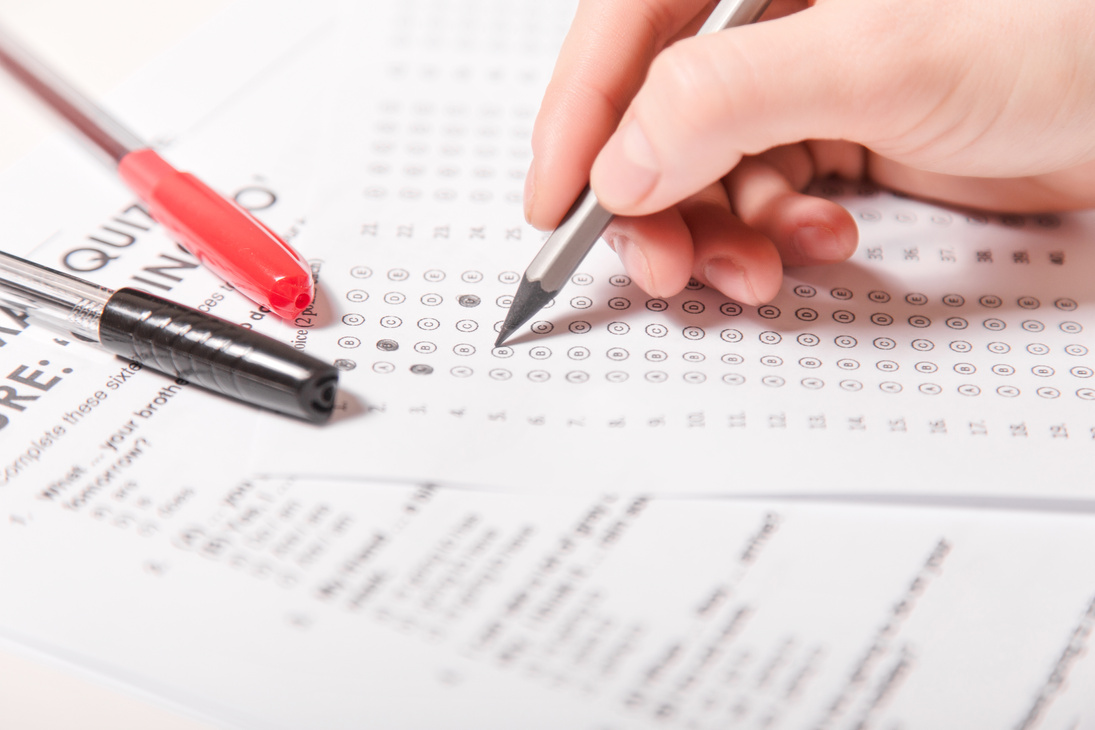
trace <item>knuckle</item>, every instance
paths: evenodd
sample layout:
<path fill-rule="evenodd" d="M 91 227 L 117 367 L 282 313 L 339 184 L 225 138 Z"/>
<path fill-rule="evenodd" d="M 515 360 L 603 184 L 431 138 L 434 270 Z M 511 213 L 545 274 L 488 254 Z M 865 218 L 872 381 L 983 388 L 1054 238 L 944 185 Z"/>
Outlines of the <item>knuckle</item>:
<path fill-rule="evenodd" d="M 703 133 L 720 124 L 733 109 L 731 94 L 724 77 L 714 60 L 696 43 L 680 42 L 668 48 L 657 57 L 652 65 L 648 79 L 648 85 L 654 92 L 658 113 L 672 116 L 675 126 L 682 128 L 687 132 Z"/>

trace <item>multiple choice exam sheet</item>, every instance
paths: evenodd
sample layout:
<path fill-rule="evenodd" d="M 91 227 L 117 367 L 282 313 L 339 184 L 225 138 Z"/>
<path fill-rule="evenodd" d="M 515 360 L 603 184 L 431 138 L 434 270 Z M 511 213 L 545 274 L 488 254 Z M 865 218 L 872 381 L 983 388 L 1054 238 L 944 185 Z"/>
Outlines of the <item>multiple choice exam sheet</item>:
<path fill-rule="evenodd" d="M 280 322 L 208 274 L 76 143 L 60 138 L 0 177 L 0 221 L 6 249 L 104 285 L 144 288 L 260 331 L 340 366 L 343 382 L 333 423 L 317 428 L 234 403 L 29 325 L 17 310 L 0 313 L 0 634 L 229 727 L 550 727 L 605 728 L 1086 727 L 1092 724 L 1095 665 L 1087 649 L 1095 617 L 1091 488 L 1095 423 L 1092 215 L 998 217 L 940 208 L 853 183 L 825 183 L 816 190 L 845 204 L 860 224 L 861 247 L 846 265 L 788 271 L 786 288 L 772 304 L 746 308 L 696 284 L 668 301 L 642 294 L 606 247 L 597 247 L 556 301 L 502 349 L 492 345 L 521 273 L 545 237 L 522 222 L 521 195 L 533 119 L 574 4 L 491 0 L 358 3 L 242 0 L 113 98 L 109 106 L 182 169 L 193 169 L 279 232 L 310 261 L 321 295 L 296 322 Z"/>

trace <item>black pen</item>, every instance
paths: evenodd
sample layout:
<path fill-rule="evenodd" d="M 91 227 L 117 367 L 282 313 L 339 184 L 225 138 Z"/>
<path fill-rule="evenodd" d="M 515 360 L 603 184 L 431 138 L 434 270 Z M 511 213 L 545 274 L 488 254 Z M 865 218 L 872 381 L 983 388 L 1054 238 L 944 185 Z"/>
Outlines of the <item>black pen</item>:
<path fill-rule="evenodd" d="M 247 403 L 318 424 L 328 420 L 333 410 L 338 381 L 337 368 L 254 331 L 136 289 L 112 290 L 0 251 L 0 303 L 27 314 L 29 321 L 84 342 L 96 343 L 117 355 Z"/>
<path fill-rule="evenodd" d="M 553 232 L 525 272 L 502 325 L 494 347 L 499 347 L 512 334 L 553 299 L 577 268 L 614 217 L 600 205 L 591 189 L 587 186 L 559 225 Z M 771 0 L 721 0 L 696 35 L 752 23 L 759 19 Z"/>

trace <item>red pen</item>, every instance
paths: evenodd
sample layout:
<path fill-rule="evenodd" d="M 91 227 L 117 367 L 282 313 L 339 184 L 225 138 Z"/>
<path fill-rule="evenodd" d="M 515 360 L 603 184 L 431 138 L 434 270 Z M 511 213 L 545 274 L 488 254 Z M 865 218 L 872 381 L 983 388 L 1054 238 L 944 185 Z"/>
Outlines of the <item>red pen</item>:
<path fill-rule="evenodd" d="M 168 230 L 172 237 L 214 273 L 250 299 L 289 319 L 296 317 L 314 298 L 314 286 L 309 265 L 301 256 L 242 207 L 212 190 L 191 174 L 178 171 L 141 140 L 32 55 L 0 27 L 0 65 L 73 126 L 104 155 L 130 189 L 148 205 L 150 215 Z"/>

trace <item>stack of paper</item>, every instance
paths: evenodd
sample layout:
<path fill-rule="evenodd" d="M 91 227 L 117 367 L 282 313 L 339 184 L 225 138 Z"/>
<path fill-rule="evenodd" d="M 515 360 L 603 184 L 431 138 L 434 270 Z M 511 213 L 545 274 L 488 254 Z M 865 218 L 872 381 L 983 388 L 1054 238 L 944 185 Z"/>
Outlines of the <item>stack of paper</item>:
<path fill-rule="evenodd" d="M 491 347 L 519 277 L 544 238 L 522 222 L 521 195 L 535 110 L 574 7 L 528 0 L 425 0 L 363 4 L 244 0 L 133 81 L 110 107 L 172 158 L 252 210 L 309 258 L 322 294 L 296 322 L 278 322 L 204 271 L 76 144 L 60 138 L 0 177 L 0 199 L 25 201 L 0 212 L 5 248 L 106 286 L 144 288 L 261 331 L 341 367 L 342 391 L 333 423 L 314 427 L 231 402 L 30 326 L 18 311 L 0 309 L 0 637 L 52 654 L 226 727 L 711 728 L 1077 728 L 1095 724 L 1095 663 L 1087 649 L 1095 622 L 1091 477 L 1095 390 L 1091 344 L 1095 216 L 982 218 L 839 182 L 818 190 L 847 206 L 860 224 L 862 246 L 846 265 L 789 271 L 786 289 L 772 305 L 745 308 L 697 284 L 671 300 L 651 299 L 631 283 L 610 251 L 597 249 L 553 305 L 503 349 Z"/>

